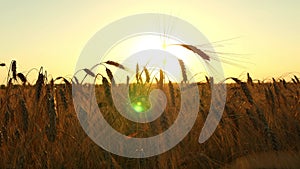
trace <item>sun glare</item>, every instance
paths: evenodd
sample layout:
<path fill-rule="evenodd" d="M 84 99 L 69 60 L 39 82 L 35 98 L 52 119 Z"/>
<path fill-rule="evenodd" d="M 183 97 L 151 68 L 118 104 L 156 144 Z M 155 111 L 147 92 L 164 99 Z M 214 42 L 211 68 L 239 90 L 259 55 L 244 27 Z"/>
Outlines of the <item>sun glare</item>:
<path fill-rule="evenodd" d="M 195 53 L 175 44 L 180 44 L 185 43 L 180 40 L 171 37 L 167 37 L 164 35 L 150 33 L 148 34 L 137 35 L 125 38 L 117 43 L 113 45 L 111 49 L 107 51 L 102 61 L 113 60 L 123 64 L 127 67 L 133 72 L 135 72 L 137 63 L 141 69 L 144 67 L 150 68 L 155 67 L 156 69 L 153 74 L 157 74 L 160 69 L 167 69 L 172 76 L 176 78 L 181 78 L 181 72 L 177 58 L 183 60 L 187 69 L 191 72 L 191 76 L 197 73 L 201 72 L 205 72 L 205 69 L 198 66 L 203 63 L 199 62 L 199 57 L 195 55 Z M 119 80 L 124 82 L 124 78 Z M 147 52 L 140 53 L 144 51 Z"/>

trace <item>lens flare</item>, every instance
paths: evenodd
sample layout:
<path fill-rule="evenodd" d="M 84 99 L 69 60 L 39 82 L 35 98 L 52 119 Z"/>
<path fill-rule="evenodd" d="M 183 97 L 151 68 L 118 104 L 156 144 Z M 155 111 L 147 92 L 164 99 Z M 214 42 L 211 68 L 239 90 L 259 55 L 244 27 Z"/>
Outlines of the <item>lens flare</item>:
<path fill-rule="evenodd" d="M 137 112 L 139 113 L 144 112 L 145 108 L 143 106 L 141 102 L 136 102 L 138 103 L 133 104 L 133 109 Z"/>

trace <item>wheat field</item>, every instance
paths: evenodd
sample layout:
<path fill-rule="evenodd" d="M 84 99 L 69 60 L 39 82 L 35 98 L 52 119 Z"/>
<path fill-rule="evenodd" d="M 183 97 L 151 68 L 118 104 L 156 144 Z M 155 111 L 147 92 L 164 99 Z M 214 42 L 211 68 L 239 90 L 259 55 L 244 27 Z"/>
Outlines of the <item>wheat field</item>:
<path fill-rule="evenodd" d="M 93 142 L 86 134 L 80 124 L 75 111 L 72 98 L 72 84 L 85 85 L 74 78 L 70 79 L 64 77 L 48 78 L 46 73 L 41 67 L 34 84 L 30 84 L 24 74 L 17 72 L 16 61 L 12 61 L 7 77 L 7 84 L 0 87 L 0 168 L 149 168 L 168 168 L 172 169 L 197 168 L 300 168 L 300 162 L 300 83 L 298 78 L 295 74 L 288 79 L 271 79 L 267 81 L 252 80 L 249 74 L 243 80 L 232 77 L 227 79 L 227 98 L 224 112 L 220 122 L 211 138 L 199 145 L 198 138 L 210 108 L 211 91 L 210 78 L 206 77 L 207 81 L 196 83 L 200 97 L 200 104 L 197 119 L 192 129 L 180 143 L 170 150 L 162 154 L 152 157 L 142 159 L 128 158 L 115 155 L 106 151 Z M 157 77 L 150 77 L 147 67 L 136 72 L 136 82 L 120 84 L 116 84 L 108 66 L 114 66 L 122 69 L 126 69 L 122 65 L 108 60 L 106 71 L 100 75 L 94 73 L 88 69 L 83 69 L 87 76 L 98 78 L 102 81 L 95 88 L 98 106 L 106 120 L 112 127 L 129 138 L 133 137 L 142 138 L 156 135 L 163 132 L 172 125 L 178 114 L 180 102 L 180 92 L 177 84 L 167 79 L 161 69 Z M 142 124 L 133 122 L 120 115 L 112 104 L 111 89 L 112 85 L 128 85 L 130 98 L 147 96 L 152 89 L 160 89 L 164 91 L 168 101 L 166 109 L 161 116 L 152 122 Z M 0 68 L 6 66 L 3 62 Z M 182 78 L 186 84 L 186 78 Z"/>

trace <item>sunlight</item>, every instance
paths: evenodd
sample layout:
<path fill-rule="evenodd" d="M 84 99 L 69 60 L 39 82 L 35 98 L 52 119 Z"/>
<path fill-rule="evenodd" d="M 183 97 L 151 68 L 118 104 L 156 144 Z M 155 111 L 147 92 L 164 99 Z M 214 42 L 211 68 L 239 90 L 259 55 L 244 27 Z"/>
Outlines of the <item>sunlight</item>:
<path fill-rule="evenodd" d="M 104 56 L 102 61 L 114 60 L 124 65 L 129 68 L 131 72 L 135 72 L 137 63 L 142 70 L 144 66 L 151 69 L 151 67 L 156 69 L 152 69 L 153 76 L 158 73 L 159 69 L 167 70 L 169 74 L 173 76 L 176 79 L 181 79 L 181 72 L 179 64 L 177 59 L 180 59 L 184 61 L 186 67 L 189 72 L 187 72 L 189 77 L 201 72 L 206 72 L 202 65 L 203 63 L 199 61 L 199 57 L 192 52 L 180 46 L 173 44 L 180 44 L 185 43 L 179 40 L 172 37 L 166 37 L 165 35 L 150 33 L 146 34 L 139 34 L 125 38 L 115 44 L 108 50 Z M 119 76 L 115 79 L 120 82 L 124 82 L 124 77 Z"/>

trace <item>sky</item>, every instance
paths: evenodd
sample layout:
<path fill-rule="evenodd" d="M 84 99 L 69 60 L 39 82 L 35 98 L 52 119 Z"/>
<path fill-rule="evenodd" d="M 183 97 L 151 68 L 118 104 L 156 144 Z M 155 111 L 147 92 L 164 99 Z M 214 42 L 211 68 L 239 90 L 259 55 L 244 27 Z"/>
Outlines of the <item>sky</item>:
<path fill-rule="evenodd" d="M 110 1 L 93 0 L 89 1 L 68 0 L 38 1 L 30 0 L 24 1 L 6 0 L 0 0 L 0 61 L 8 65 L 12 59 L 17 61 L 17 71 L 25 73 L 32 68 L 38 68 L 42 65 L 52 77 L 63 76 L 71 76 L 74 72 L 77 60 L 88 41 L 97 31 L 116 20 L 131 15 L 143 13 L 162 13 L 178 17 L 194 25 L 211 42 L 237 37 L 239 38 L 221 42 L 222 47 L 215 47 L 216 52 L 235 53 L 240 55 L 226 55 L 226 60 L 233 60 L 242 66 L 224 64 L 225 77 L 231 76 L 245 78 L 245 73 L 249 72 L 255 79 L 263 79 L 273 77 L 280 77 L 290 73 L 299 75 L 300 51 L 299 45 L 300 41 L 300 0 L 264 0 L 240 1 L 236 0 L 214 1 L 191 0 L 187 1 L 134 1 L 130 0 L 118 1 L 114 0 Z M 4 83 L 7 75 L 7 69 L 0 66 L 0 83 Z"/>

